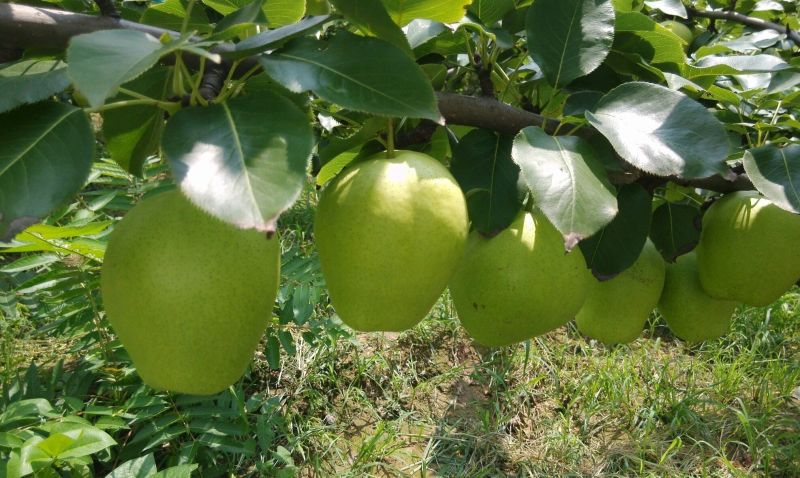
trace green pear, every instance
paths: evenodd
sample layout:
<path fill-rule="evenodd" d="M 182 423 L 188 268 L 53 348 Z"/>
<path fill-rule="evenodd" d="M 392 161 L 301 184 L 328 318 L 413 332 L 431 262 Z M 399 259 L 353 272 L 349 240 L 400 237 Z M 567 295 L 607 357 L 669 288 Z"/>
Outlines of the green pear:
<path fill-rule="evenodd" d="M 695 252 L 678 257 L 676 263 L 666 265 L 666 277 L 662 294 L 658 304 L 658 308 L 674 335 L 689 342 L 699 342 L 719 337 L 727 333 L 731 317 L 737 306 L 736 302 L 716 299 L 707 295 L 702 288 L 698 274 L 698 264 Z"/>
<path fill-rule="evenodd" d="M 754 191 L 730 193 L 716 202 L 705 212 L 700 240 L 696 251 L 700 280 L 706 293 L 716 298 L 740 302 L 753 306 L 766 306 L 780 298 L 800 277 L 800 216 L 782 209 Z"/>
<path fill-rule="evenodd" d="M 660 23 L 660 25 L 666 28 L 679 37 L 688 45 L 691 44 L 694 39 L 694 35 L 692 31 L 689 27 L 684 24 L 680 22 L 671 20 L 667 20 Z"/>
<path fill-rule="evenodd" d="M 665 275 L 665 266 L 663 258 L 648 238 L 639 257 L 633 265 L 612 279 L 605 281 L 592 281 L 587 300 L 576 316 L 577 328 L 584 334 L 608 345 L 629 343 L 639 337 L 650 313 L 657 305 L 663 288 Z"/>
<path fill-rule="evenodd" d="M 430 156 L 413 151 L 397 151 L 391 160 L 383 152 L 342 172 L 321 194 L 315 218 L 315 241 L 331 301 L 341 320 L 354 329 L 364 331 L 401 331 L 414 326 L 426 316 L 445 288 L 463 253 L 468 232 L 468 222 L 465 198 L 458 184 L 442 164 Z"/>
<path fill-rule="evenodd" d="M 115 227 L 109 239 L 101 274 L 101 290 L 108 319 L 130 355 L 142 379 L 153 388 L 200 395 L 214 394 L 228 387 L 241 377 L 271 317 L 279 279 L 280 256 L 277 236 L 268 240 L 263 233 L 238 229 L 207 214 L 192 204 L 178 191 L 170 191 L 143 199 Z"/>
<path fill-rule="evenodd" d="M 501 346 L 516 343 L 550 331 L 566 323 L 574 317 L 586 299 L 591 277 L 579 248 L 566 253 L 562 236 L 542 214 L 525 212 L 520 214 L 508 228 L 491 238 L 486 238 L 474 231 L 470 237 L 466 253 L 450 284 L 450 289 L 461 323 L 474 340 L 488 346 Z"/>

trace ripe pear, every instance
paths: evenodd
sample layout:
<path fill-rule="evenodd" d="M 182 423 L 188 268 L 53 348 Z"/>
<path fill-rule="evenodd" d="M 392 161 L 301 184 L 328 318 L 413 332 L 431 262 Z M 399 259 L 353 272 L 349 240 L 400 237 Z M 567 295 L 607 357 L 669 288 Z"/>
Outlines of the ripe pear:
<path fill-rule="evenodd" d="M 516 343 L 553 330 L 572 319 L 586 300 L 591 277 L 580 250 L 576 248 L 566 254 L 562 236 L 542 214 L 525 212 L 518 215 L 511 225 L 494 237 L 486 238 L 475 232 L 471 234 L 465 255 L 450 284 L 450 289 L 461 323 L 474 340 L 488 346 L 501 346 Z"/>
<path fill-rule="evenodd" d="M 639 336 L 650 313 L 656 306 L 660 298 L 665 278 L 665 266 L 663 258 L 648 238 L 639 257 L 633 265 L 612 279 L 602 282 L 592 281 L 587 300 L 576 316 L 577 328 L 584 334 L 608 345 L 629 343 Z"/>
<path fill-rule="evenodd" d="M 705 293 L 700 283 L 697 259 L 695 252 L 678 257 L 676 263 L 666 265 L 666 278 L 662 295 L 659 301 L 658 308 L 674 335 L 688 342 L 699 342 L 719 337 L 728 332 L 731 317 L 737 306 L 736 302 L 712 298 Z"/>
<path fill-rule="evenodd" d="M 782 209 L 754 191 L 730 193 L 713 204 L 705 213 L 700 240 L 696 251 L 700 280 L 705 291 L 712 297 L 740 302 L 753 306 L 766 306 L 777 300 L 784 293 L 800 278 L 800 216 Z"/>
<path fill-rule="evenodd" d="M 322 269 L 333 306 L 342 320 L 352 328 L 362 331 L 401 331 L 414 326 L 426 316 L 445 288 L 464 251 L 468 230 L 466 202 L 460 187 L 446 168 L 432 157 L 413 151 L 397 151 L 392 159 L 381 153 L 342 172 L 321 194 L 315 218 L 315 238 Z"/>
<path fill-rule="evenodd" d="M 263 233 L 238 229 L 203 212 L 176 190 L 143 199 L 115 227 L 109 239 L 101 274 L 101 290 L 108 318 L 131 357 L 142 379 L 153 388 L 200 395 L 214 394 L 230 386 L 242 375 L 271 317 L 279 279 L 280 256 L 277 236 L 268 240 Z"/>

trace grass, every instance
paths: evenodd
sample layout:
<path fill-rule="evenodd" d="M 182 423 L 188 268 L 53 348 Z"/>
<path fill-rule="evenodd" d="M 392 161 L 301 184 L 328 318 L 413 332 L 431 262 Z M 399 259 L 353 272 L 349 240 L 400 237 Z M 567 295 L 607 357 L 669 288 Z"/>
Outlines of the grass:
<path fill-rule="evenodd" d="M 579 336 L 573 324 L 514 348 L 488 349 L 473 344 L 458 323 L 451 301 L 445 294 L 426 321 L 401 334 L 355 334 L 340 326 L 323 296 L 307 321 L 284 326 L 293 339 L 294 354 L 281 353 L 279 365 L 275 363 L 274 347 L 260 350 L 242 384 L 243 418 L 258 443 L 256 455 L 229 453 L 196 476 L 390 476 L 664 476 L 800 476 L 800 401 L 791 395 L 800 384 L 800 292 L 796 289 L 768 308 L 737 310 L 729 336 L 692 347 L 672 337 L 660 317 L 654 314 L 641 338 L 629 346 L 608 348 Z M 32 361 L 47 369 L 55 357 L 86 349 L 98 374 L 85 403 L 117 407 L 144 391 L 115 388 L 117 383 L 138 383 L 129 367 L 104 365 L 98 358 L 100 343 L 40 332 L 42 324 L 1 317 L 0 377 L 6 380 Z M 311 239 L 313 193 L 309 193 L 281 220 L 285 257 L 284 300 L 309 283 L 319 283 Z M 186 415 L 179 411 L 181 397 L 161 394 L 176 414 L 158 417 L 180 428 L 193 429 Z M 192 442 L 176 436 L 157 447 L 164 453 Z M 130 447 L 137 439 L 123 433 L 117 440 Z M 82 369 L 80 353 L 73 353 L 72 369 Z M 296 268 L 291 261 L 299 257 L 307 262 Z"/>

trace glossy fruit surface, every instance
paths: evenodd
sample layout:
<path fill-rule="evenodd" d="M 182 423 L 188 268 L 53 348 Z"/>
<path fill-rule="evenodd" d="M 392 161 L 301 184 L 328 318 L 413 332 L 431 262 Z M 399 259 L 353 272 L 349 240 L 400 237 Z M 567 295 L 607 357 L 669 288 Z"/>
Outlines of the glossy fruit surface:
<path fill-rule="evenodd" d="M 342 172 L 321 194 L 315 218 L 315 239 L 323 272 L 333 305 L 340 318 L 352 328 L 363 331 L 401 331 L 414 326 L 426 316 L 445 288 L 464 251 L 468 229 L 466 203 L 460 188 L 449 172 L 440 162 L 424 154 L 410 151 L 397 151 L 394 158 L 389 159 L 384 152 Z"/>
<path fill-rule="evenodd" d="M 754 306 L 766 306 L 780 298 L 800 277 L 800 215 L 794 214 L 780 208 L 754 191 L 744 191 L 726 195 L 711 206 L 705 214 L 700 241 L 696 251 L 700 280 L 707 294 L 719 299 L 732 300 Z"/>
<path fill-rule="evenodd" d="M 587 300 L 576 317 L 578 328 L 583 334 L 607 344 L 629 343 L 639 337 L 650 313 L 656 306 L 661 295 L 665 276 L 665 264 L 661 255 L 656 249 L 652 242 L 648 239 L 639 257 L 633 265 L 614 278 L 606 281 L 592 281 Z"/>
<path fill-rule="evenodd" d="M 476 341 L 489 346 L 499 346 L 513 344 L 553 330 L 572 319 L 584 303 L 592 278 L 578 247 L 566 254 L 562 236 L 542 214 L 521 213 L 510 226 L 495 237 L 486 238 L 475 232 L 471 235 L 464 258 L 450 284 L 450 290 L 462 325 Z"/>
<path fill-rule="evenodd" d="M 737 302 L 715 299 L 709 296 L 704 292 L 699 280 L 697 268 L 697 259 L 695 253 L 691 252 L 678 258 L 674 264 L 667 264 L 665 285 L 658 306 L 659 310 L 673 333 L 678 337 L 689 342 L 698 342 L 719 337 L 727 333 L 730 323 L 730 319 L 737 306 Z"/>
<path fill-rule="evenodd" d="M 146 198 L 129 211 L 115 227 L 109 240 L 101 275 L 101 290 L 108 317 L 144 381 L 156 389 L 202 395 L 217 393 L 237 381 L 247 366 L 271 316 L 279 279 L 280 255 L 277 235 L 269 240 L 262 233 L 240 230 L 210 216 L 192 204 L 179 191 L 170 191 Z"/>

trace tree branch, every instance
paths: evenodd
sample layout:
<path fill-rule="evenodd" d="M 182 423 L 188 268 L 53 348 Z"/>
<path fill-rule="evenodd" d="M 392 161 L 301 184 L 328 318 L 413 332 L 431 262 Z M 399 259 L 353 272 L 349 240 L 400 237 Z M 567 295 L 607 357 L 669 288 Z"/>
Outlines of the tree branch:
<path fill-rule="evenodd" d="M 177 39 L 179 33 L 147 25 L 101 16 L 94 16 L 18 4 L 0 3 L 0 49 L 35 48 L 64 49 L 72 36 L 101 30 L 116 29 L 132 29 L 150 34 L 158 38 L 166 33 Z M 537 126 L 552 134 L 565 131 L 570 128 L 558 128 L 561 122 L 510 105 L 489 97 L 473 97 L 438 91 L 437 96 L 439 109 L 447 123 L 477 127 L 512 135 L 529 126 Z M 658 178 L 658 182 L 671 180 L 683 185 L 723 192 L 755 188 L 745 174 L 739 174 L 733 182 L 718 176 L 696 180 L 672 178 Z M 210 74 L 203 79 L 204 95 L 212 96 L 219 91 L 221 72 L 227 72 L 232 63 L 224 62 L 209 69 Z M 620 184 L 636 181 L 654 180 L 652 176 L 630 173 L 611 177 L 613 182 Z M 595 129 L 587 126 L 572 132 L 576 136 L 587 138 L 599 134 Z M 250 58 L 242 61 L 236 73 L 248 71 L 257 64 L 255 59 Z M 192 55 L 184 54 L 183 58 L 190 67 L 197 69 L 200 61 Z M 219 53 L 233 48 L 231 44 L 222 44 L 214 49 Z"/>
<path fill-rule="evenodd" d="M 759 30 L 773 30 L 784 34 L 797 45 L 800 46 L 800 33 L 789 28 L 788 25 L 782 25 L 754 17 L 750 17 L 734 11 L 722 11 L 718 10 L 714 11 L 698 10 L 691 7 L 687 7 L 687 11 L 690 16 L 702 17 L 717 20 L 722 20 L 731 21 L 743 24 Z"/>

